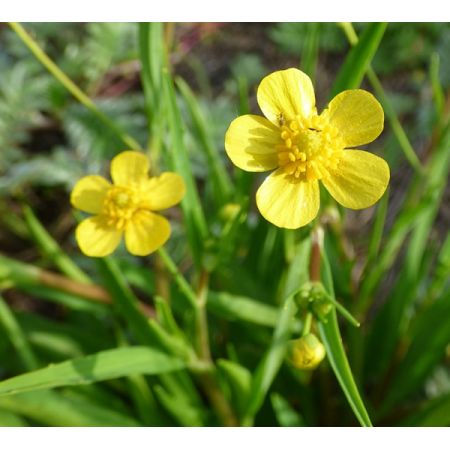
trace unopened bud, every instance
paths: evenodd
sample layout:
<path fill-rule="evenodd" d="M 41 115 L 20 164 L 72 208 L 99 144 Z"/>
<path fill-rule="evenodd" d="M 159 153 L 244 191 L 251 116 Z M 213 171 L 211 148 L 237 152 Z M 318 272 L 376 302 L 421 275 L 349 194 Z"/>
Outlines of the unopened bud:
<path fill-rule="evenodd" d="M 322 322 L 326 323 L 328 314 L 330 313 L 333 308 L 333 306 L 328 300 L 324 299 L 320 299 L 314 302 L 313 302 L 311 307 L 312 311 L 316 318 Z"/>
<path fill-rule="evenodd" d="M 302 370 L 312 370 L 316 368 L 324 358 L 326 353 L 324 346 L 314 334 L 311 333 L 291 342 L 289 352 L 289 359 L 293 366 Z"/>

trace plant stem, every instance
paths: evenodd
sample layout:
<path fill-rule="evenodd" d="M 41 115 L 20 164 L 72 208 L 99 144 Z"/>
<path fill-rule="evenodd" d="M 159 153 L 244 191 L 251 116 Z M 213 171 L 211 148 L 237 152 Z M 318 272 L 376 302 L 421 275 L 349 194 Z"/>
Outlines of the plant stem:
<path fill-rule="evenodd" d="M 88 95 L 87 95 L 60 69 L 42 49 L 39 45 L 23 27 L 20 23 L 10 22 L 9 25 L 13 30 L 22 40 L 29 49 L 42 64 L 76 99 L 94 114 L 119 137 L 128 148 L 135 150 L 141 150 L 139 143 L 125 132 L 106 115 L 101 111 Z"/>
<path fill-rule="evenodd" d="M 310 333 L 312 323 L 313 315 L 310 311 L 306 315 L 302 332 L 302 337 L 305 336 Z"/>
<path fill-rule="evenodd" d="M 179 288 L 186 297 L 189 302 L 194 309 L 197 309 L 197 296 L 196 294 L 184 277 L 178 269 L 176 265 L 167 252 L 163 247 L 158 249 L 158 253 L 170 274 L 172 275 L 175 281 Z"/>
<path fill-rule="evenodd" d="M 312 232 L 312 244 L 310 260 L 310 280 L 313 282 L 320 282 L 321 276 L 320 274 L 321 270 L 321 249 L 323 245 L 323 230 L 320 226 L 316 226 Z"/>
<path fill-rule="evenodd" d="M 202 385 L 204 391 L 222 422 L 226 426 L 237 426 L 238 422 L 230 405 L 219 386 L 215 376 L 216 370 L 214 363 L 211 356 L 206 308 L 208 289 L 209 273 L 205 270 L 201 271 L 197 293 L 194 292 L 192 288 L 178 269 L 176 265 L 164 248 L 158 250 L 159 255 L 180 289 L 184 293 L 194 310 L 196 339 L 196 349 L 200 364 L 212 369 L 210 371 L 199 374 L 198 377 Z"/>

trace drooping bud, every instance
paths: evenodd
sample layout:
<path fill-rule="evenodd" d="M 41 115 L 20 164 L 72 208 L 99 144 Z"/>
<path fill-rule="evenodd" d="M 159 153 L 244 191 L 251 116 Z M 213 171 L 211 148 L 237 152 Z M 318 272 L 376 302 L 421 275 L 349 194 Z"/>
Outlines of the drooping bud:
<path fill-rule="evenodd" d="M 303 370 L 312 370 L 316 368 L 324 358 L 326 353 L 324 346 L 314 334 L 310 333 L 298 339 L 291 341 L 289 351 L 289 359 L 292 365 L 297 368 Z"/>

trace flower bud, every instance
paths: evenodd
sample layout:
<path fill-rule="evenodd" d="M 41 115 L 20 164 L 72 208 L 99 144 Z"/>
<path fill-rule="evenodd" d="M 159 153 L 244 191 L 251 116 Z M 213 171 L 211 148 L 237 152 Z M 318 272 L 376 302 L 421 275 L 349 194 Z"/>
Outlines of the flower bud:
<path fill-rule="evenodd" d="M 322 322 L 326 323 L 327 321 L 327 317 L 333 308 L 333 306 L 328 300 L 324 299 L 320 299 L 314 302 L 313 301 L 311 308 L 313 313 L 316 318 Z"/>
<path fill-rule="evenodd" d="M 289 351 L 289 358 L 292 365 L 298 369 L 305 370 L 312 370 L 316 368 L 324 358 L 326 353 L 324 346 L 314 334 L 310 333 L 296 340 L 291 341 Z"/>

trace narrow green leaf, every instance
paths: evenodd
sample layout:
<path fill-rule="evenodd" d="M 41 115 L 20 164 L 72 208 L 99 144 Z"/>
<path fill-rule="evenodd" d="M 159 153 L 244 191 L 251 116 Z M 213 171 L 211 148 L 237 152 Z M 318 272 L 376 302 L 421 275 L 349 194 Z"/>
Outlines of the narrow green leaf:
<path fill-rule="evenodd" d="M 413 168 L 419 173 L 421 173 L 422 167 L 420 161 L 417 156 L 402 125 L 390 100 L 388 95 L 386 94 L 380 81 L 370 64 L 367 70 L 367 77 L 373 88 L 378 99 L 382 104 L 392 129 L 394 135 L 403 152 L 405 157 Z M 351 23 L 346 22 L 344 23 L 340 23 L 351 45 L 356 45 L 358 41 L 358 37 Z"/>
<path fill-rule="evenodd" d="M 64 253 L 59 245 L 53 237 L 49 233 L 36 216 L 31 208 L 27 206 L 24 206 L 23 211 L 26 224 L 32 237 L 45 257 L 49 258 L 59 270 L 73 280 L 83 283 L 88 283 L 91 281 L 87 275 Z"/>
<path fill-rule="evenodd" d="M 446 427 L 450 426 L 450 393 L 445 395 L 435 398 L 425 403 L 418 411 L 414 411 L 408 418 L 401 422 L 401 426 L 416 427 Z"/>
<path fill-rule="evenodd" d="M 4 328 L 15 349 L 20 357 L 25 368 L 29 370 L 36 369 L 39 365 L 38 361 L 28 341 L 14 315 L 14 314 L 1 296 L 0 297 L 0 326 Z"/>
<path fill-rule="evenodd" d="M 332 88 L 330 97 L 332 98 L 339 93 L 347 89 L 355 89 L 359 87 L 370 64 L 379 46 L 387 25 L 386 23 L 372 23 L 367 26 L 357 44 L 349 52 L 336 78 Z"/>
<path fill-rule="evenodd" d="M 21 415 L 42 425 L 53 426 L 100 427 L 107 426 L 111 427 L 126 426 L 139 426 L 140 424 L 130 416 L 118 412 L 95 404 L 92 400 L 84 400 L 77 398 L 72 398 L 63 393 L 43 390 L 38 392 L 29 392 L 0 398 L 0 407 L 8 411 Z"/>
<path fill-rule="evenodd" d="M 207 306 L 211 312 L 229 320 L 237 320 L 256 324 L 269 327 L 275 327 L 279 320 L 280 312 L 277 308 L 267 304 L 262 303 L 247 297 L 237 296 L 224 292 L 209 292 Z M 299 331 L 301 326 L 299 321 L 292 321 L 292 328 Z"/>
<path fill-rule="evenodd" d="M 118 267 L 112 258 L 105 258 L 97 260 L 99 267 L 106 281 L 105 286 L 109 291 L 119 312 L 127 322 L 138 340 L 143 344 L 154 345 L 157 340 L 148 324 L 147 320 L 140 308 L 138 300 L 130 289 Z"/>
<path fill-rule="evenodd" d="M 212 140 L 210 133 L 210 128 L 206 119 L 194 94 L 187 83 L 182 78 L 177 78 L 176 83 L 188 108 L 189 113 L 191 117 L 194 132 L 201 147 L 206 156 L 209 169 L 209 179 L 211 180 L 214 197 L 218 205 L 223 205 L 230 196 L 232 187 L 228 174 L 217 149 Z"/>
<path fill-rule="evenodd" d="M 282 364 L 286 351 L 289 338 L 291 334 L 292 321 L 297 308 L 296 308 L 293 296 L 287 297 L 282 306 L 274 333 L 272 341 L 262 360 L 259 364 L 253 377 L 249 401 L 242 422 L 244 426 L 252 426 L 256 415 L 261 407 L 268 392 Z"/>
<path fill-rule="evenodd" d="M 442 361 L 445 355 L 446 349 L 450 341 L 450 328 L 448 325 L 448 319 L 450 315 L 450 293 L 446 292 L 441 298 L 437 299 L 429 309 L 421 314 L 417 319 L 414 331 L 409 348 L 404 358 L 398 367 L 384 399 L 383 406 L 383 412 L 388 411 L 408 396 L 416 392 L 435 368 L 438 363 Z"/>
<path fill-rule="evenodd" d="M 169 153 L 172 167 L 177 173 L 183 177 L 186 185 L 186 193 L 184 198 L 181 203 L 183 211 L 188 238 L 196 267 L 200 267 L 203 244 L 208 234 L 208 230 L 193 174 L 191 170 L 191 162 L 184 142 L 183 129 L 183 125 L 177 103 L 175 91 L 171 77 L 167 70 L 163 75 L 163 85 L 164 99 L 166 103 L 169 127 L 171 138 Z"/>
<path fill-rule="evenodd" d="M 28 426 L 27 422 L 20 417 L 20 416 L 10 412 L 0 409 L 0 427 L 24 427 Z"/>
<path fill-rule="evenodd" d="M 294 427 L 305 426 L 304 420 L 298 412 L 294 410 L 294 409 L 284 397 L 277 393 L 273 393 L 270 398 L 277 420 L 280 426 L 287 427 Z"/>
<path fill-rule="evenodd" d="M 245 367 L 233 361 L 223 359 L 219 359 L 217 362 L 218 369 L 226 379 L 231 392 L 231 402 L 240 416 L 244 413 L 248 401 L 251 388 L 252 378 L 251 372 Z"/>
<path fill-rule="evenodd" d="M 335 309 L 328 316 L 327 323 L 319 322 L 319 329 L 322 340 L 326 348 L 328 358 L 338 381 L 355 415 L 362 426 L 372 426 L 370 419 L 360 395 L 352 374 L 342 342 Z M 334 289 L 330 266 L 325 253 L 322 253 L 322 278 L 325 286 L 330 296 L 334 297 Z"/>
<path fill-rule="evenodd" d="M 184 363 L 180 360 L 150 348 L 142 347 L 130 347 L 104 351 L 96 354 L 59 363 L 0 382 L 0 396 L 10 395 L 30 391 L 82 384 L 88 384 L 139 373 L 143 374 L 152 375 L 170 372 L 184 368 Z"/>

